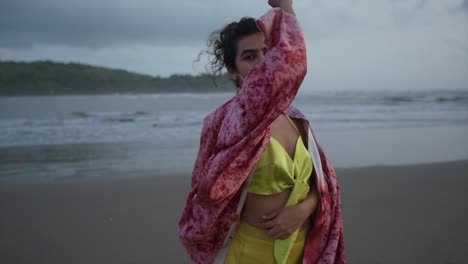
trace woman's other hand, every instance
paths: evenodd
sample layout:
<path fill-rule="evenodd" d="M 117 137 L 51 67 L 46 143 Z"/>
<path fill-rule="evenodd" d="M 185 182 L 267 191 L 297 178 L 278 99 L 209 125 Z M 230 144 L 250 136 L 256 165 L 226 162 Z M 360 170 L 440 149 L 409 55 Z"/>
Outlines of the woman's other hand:
<path fill-rule="evenodd" d="M 283 208 L 262 217 L 262 221 L 260 223 L 260 227 L 266 231 L 273 239 L 286 239 L 298 229 L 302 227 L 312 214 L 314 214 L 317 208 L 319 200 L 318 194 L 316 188 L 311 188 L 308 195 L 305 200 L 298 204 L 294 206 Z"/>
<path fill-rule="evenodd" d="M 303 225 L 310 215 L 309 213 L 304 210 L 301 206 L 297 205 L 292 207 L 282 208 L 282 209 L 262 217 L 262 221 L 259 226 L 266 231 L 273 239 L 286 239 Z"/>

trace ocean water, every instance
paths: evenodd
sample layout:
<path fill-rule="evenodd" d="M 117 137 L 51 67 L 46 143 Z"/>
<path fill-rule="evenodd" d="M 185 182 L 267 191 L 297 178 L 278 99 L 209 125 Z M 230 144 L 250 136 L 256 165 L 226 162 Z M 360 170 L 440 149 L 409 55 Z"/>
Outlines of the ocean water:
<path fill-rule="evenodd" d="M 214 93 L 196 94 L 175 94 L 64 96 L 0 97 L 0 183 L 11 182 L 45 182 L 97 177 L 109 177 L 168 174 L 190 175 L 198 148 L 201 126 L 204 117 L 222 103 L 232 97 L 234 93 Z M 354 167 L 378 165 L 394 165 L 468 159 L 468 91 L 410 92 L 336 92 L 299 93 L 293 104 L 308 116 L 320 142 L 336 167 Z"/>

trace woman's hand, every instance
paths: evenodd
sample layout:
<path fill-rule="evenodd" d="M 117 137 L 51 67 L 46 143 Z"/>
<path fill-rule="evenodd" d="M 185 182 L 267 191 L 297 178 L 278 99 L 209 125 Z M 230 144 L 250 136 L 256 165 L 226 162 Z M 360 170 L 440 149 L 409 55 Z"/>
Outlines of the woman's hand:
<path fill-rule="evenodd" d="M 268 4 L 273 8 L 279 7 L 279 4 L 281 0 L 268 0 Z"/>
<path fill-rule="evenodd" d="M 268 4 L 273 8 L 279 7 L 280 8 L 284 11 L 294 15 L 294 13 L 292 5 L 292 0 L 268 0 Z"/>
<path fill-rule="evenodd" d="M 302 227 L 304 224 L 315 211 L 317 207 L 319 198 L 317 192 L 315 188 L 311 188 L 311 189 L 306 199 L 302 202 L 294 206 L 283 208 L 268 215 L 263 216 L 261 221 L 260 226 L 263 229 L 274 239 L 286 239 L 298 229 Z"/>
<path fill-rule="evenodd" d="M 282 240 L 287 238 L 303 225 L 310 215 L 309 213 L 305 211 L 298 205 L 290 207 L 282 208 L 282 209 L 262 217 L 262 221 L 259 226 L 266 231 L 273 239 L 280 239 Z"/>

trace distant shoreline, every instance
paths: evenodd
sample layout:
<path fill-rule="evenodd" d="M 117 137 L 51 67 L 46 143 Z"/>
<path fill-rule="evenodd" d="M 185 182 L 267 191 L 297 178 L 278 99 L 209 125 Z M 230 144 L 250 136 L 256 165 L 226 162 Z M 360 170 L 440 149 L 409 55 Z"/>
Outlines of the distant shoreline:
<path fill-rule="evenodd" d="M 151 95 L 159 95 L 182 94 L 218 94 L 235 93 L 235 89 L 229 90 L 221 90 L 215 91 L 207 90 L 185 91 L 168 91 L 154 92 L 150 93 L 150 92 L 116 93 L 66 93 L 62 94 L 58 93 L 50 94 L 1 94 L 0 92 L 0 97 L 25 97 L 29 96 L 40 97 L 66 96 L 118 96 Z"/>
<path fill-rule="evenodd" d="M 234 87 L 227 74 L 220 75 L 214 82 L 209 74 L 192 75 L 186 74 L 174 74 L 168 77 L 153 76 L 131 72 L 125 70 L 108 68 L 77 63 L 63 63 L 47 60 L 43 61 L 24 62 L 6 61 L 0 61 L 0 96 L 78 95 L 138 94 L 185 93 L 208 93 L 233 91 Z"/>

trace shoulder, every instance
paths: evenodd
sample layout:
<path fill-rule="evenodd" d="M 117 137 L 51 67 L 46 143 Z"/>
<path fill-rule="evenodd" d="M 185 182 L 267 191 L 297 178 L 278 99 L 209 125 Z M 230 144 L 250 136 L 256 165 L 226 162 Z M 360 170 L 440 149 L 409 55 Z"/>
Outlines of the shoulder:
<path fill-rule="evenodd" d="M 309 122 L 309 121 L 305 115 L 296 107 L 291 104 L 284 112 L 287 115 L 293 118 L 297 119 L 301 119 L 305 121 Z"/>

